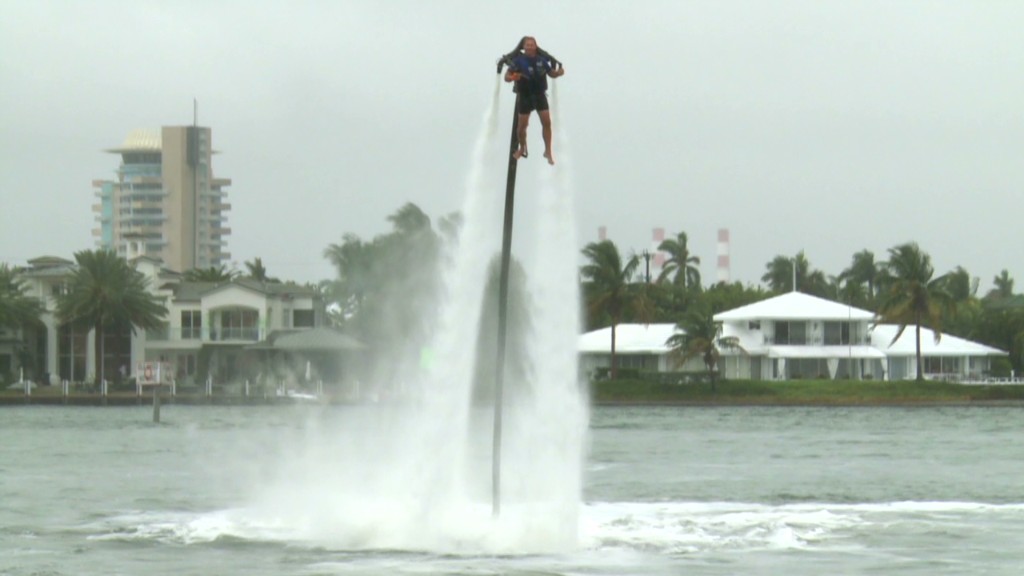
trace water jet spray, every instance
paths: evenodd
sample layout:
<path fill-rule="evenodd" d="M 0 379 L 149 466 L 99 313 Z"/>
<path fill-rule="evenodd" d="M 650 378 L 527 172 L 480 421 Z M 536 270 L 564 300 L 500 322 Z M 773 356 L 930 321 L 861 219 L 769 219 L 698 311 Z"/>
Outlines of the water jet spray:
<path fill-rule="evenodd" d="M 516 91 L 510 140 L 504 211 L 503 236 L 501 257 L 498 304 L 498 326 L 493 428 L 492 465 L 492 515 L 496 517 L 500 514 L 501 492 L 501 476 L 502 407 L 503 401 L 504 370 L 506 354 L 509 277 L 514 210 L 515 187 L 518 159 L 515 154 L 519 146 L 518 137 L 519 100 L 520 94 Z M 497 73 L 501 75 L 503 67 L 507 66 L 511 68 L 513 60 L 521 52 L 528 37 L 523 36 L 513 51 L 499 57 L 497 61 Z M 537 53 L 541 56 L 550 60 L 554 66 L 562 66 L 559 61 L 538 46 Z"/>

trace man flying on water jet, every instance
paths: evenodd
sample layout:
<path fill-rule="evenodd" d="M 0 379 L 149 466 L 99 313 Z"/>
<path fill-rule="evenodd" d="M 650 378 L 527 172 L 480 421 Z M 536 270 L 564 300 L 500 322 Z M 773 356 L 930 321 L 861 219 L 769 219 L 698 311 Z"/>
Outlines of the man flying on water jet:
<path fill-rule="evenodd" d="M 565 70 L 552 57 L 538 48 L 535 38 L 528 36 L 523 38 L 516 50 L 510 56 L 509 68 L 504 77 L 505 82 L 514 82 L 518 98 L 518 147 L 512 156 L 517 159 L 528 157 L 526 134 L 530 113 L 536 110 L 540 119 L 545 147 L 544 156 L 552 166 L 554 162 L 552 150 L 552 132 L 549 106 L 546 95 L 547 85 L 547 77 L 557 78 L 565 74 Z"/>

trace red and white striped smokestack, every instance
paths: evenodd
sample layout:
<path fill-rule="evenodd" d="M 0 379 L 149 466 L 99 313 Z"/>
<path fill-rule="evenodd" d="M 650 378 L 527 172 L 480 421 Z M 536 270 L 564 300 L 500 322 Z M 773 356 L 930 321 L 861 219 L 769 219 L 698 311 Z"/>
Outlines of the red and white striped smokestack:
<path fill-rule="evenodd" d="M 730 237 L 729 230 L 721 227 L 718 231 L 716 278 L 717 282 L 730 282 Z"/>
<path fill-rule="evenodd" d="M 657 277 L 663 268 L 666 260 L 666 253 L 659 251 L 659 246 L 665 239 L 665 228 L 652 228 L 652 244 L 650 250 L 653 255 L 652 262 L 652 277 Z"/>
<path fill-rule="evenodd" d="M 607 227 L 605 226 L 599 226 L 598 229 L 598 242 L 603 241 L 607 239 Z"/>

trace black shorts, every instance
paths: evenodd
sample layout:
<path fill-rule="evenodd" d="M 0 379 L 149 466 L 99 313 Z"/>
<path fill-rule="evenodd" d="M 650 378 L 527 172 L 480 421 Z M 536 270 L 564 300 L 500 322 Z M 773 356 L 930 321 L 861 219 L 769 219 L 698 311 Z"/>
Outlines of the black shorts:
<path fill-rule="evenodd" d="M 549 110 L 549 105 L 545 92 L 531 94 L 529 93 L 520 93 L 518 96 L 518 114 L 529 114 L 535 110 L 539 112 Z"/>

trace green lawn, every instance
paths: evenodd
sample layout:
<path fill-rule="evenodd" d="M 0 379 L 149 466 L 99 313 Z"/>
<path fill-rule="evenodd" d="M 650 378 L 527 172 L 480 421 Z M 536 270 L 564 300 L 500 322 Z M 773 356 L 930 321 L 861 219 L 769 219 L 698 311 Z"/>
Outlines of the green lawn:
<path fill-rule="evenodd" d="M 884 405 L 947 403 L 954 404 L 978 402 L 1024 402 L 1024 385 L 979 386 L 932 382 L 899 381 L 895 382 L 869 381 L 798 380 L 785 382 L 769 381 L 719 381 L 713 393 L 709 384 L 665 384 L 636 379 L 594 382 L 591 386 L 592 401 L 599 404 L 747 404 Z M 60 386 L 33 389 L 33 399 L 42 402 L 58 400 L 62 397 Z M 22 390 L 2 390 L 0 394 L 0 403 L 19 403 L 25 400 Z M 137 398 L 134 390 L 120 389 L 110 393 L 111 401 L 132 402 Z M 77 388 L 72 390 L 72 398 L 99 400 L 99 395 Z M 179 401 L 202 400 L 206 397 L 198 392 L 179 394 Z M 236 395 L 217 391 L 215 398 L 245 400 Z M 146 402 L 152 397 L 152 390 L 146 390 L 141 401 Z M 161 394 L 167 398 L 170 390 L 165 386 Z M 254 393 L 252 401 L 261 395 Z"/>
<path fill-rule="evenodd" d="M 992 401 L 1024 401 L 1024 385 L 981 386 L 933 382 L 899 381 L 894 382 L 866 381 L 801 380 L 780 382 L 768 381 L 726 381 L 717 383 L 715 393 L 707 383 L 678 385 L 620 379 L 593 383 L 591 389 L 593 401 L 599 403 L 671 404 L 676 403 L 743 404 L 781 404 L 866 405 L 987 402 Z"/>

